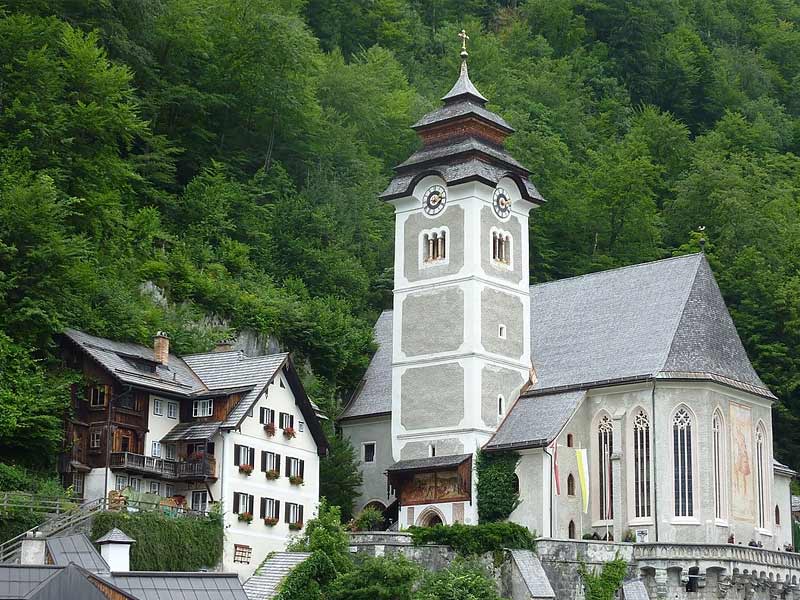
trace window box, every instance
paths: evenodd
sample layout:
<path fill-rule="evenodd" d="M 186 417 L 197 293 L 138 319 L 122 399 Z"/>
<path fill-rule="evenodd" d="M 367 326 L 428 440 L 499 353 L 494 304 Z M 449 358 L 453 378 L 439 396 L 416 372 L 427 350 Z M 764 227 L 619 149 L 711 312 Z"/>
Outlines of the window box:
<path fill-rule="evenodd" d="M 299 486 L 303 485 L 304 481 L 302 476 L 297 475 L 293 475 L 288 478 L 290 479 L 289 480 L 290 484 Z"/>
<path fill-rule="evenodd" d="M 274 423 L 271 422 L 264 425 L 264 430 L 267 436 L 274 436 L 276 432 L 276 428 Z"/>
<path fill-rule="evenodd" d="M 270 469 L 265 472 L 266 479 L 271 480 L 275 480 L 279 478 L 280 474 L 280 472 L 276 469 Z"/>
<path fill-rule="evenodd" d="M 285 438 L 290 439 L 295 438 L 296 434 L 295 430 L 291 425 L 283 429 L 283 434 Z"/>
<path fill-rule="evenodd" d="M 250 512 L 243 512 L 245 513 L 240 513 L 238 516 L 238 520 L 241 522 L 245 522 L 249 524 L 253 521 L 253 514 Z"/>
<path fill-rule="evenodd" d="M 246 475 L 250 476 L 253 470 L 253 465 L 245 464 L 241 464 L 243 465 L 239 465 L 239 472 Z"/>
<path fill-rule="evenodd" d="M 289 524 L 289 529 L 292 531 L 299 531 L 303 528 L 303 523 L 301 522 L 295 522 Z"/>
<path fill-rule="evenodd" d="M 279 521 L 279 519 L 275 517 L 268 517 L 264 519 L 264 524 L 269 527 L 272 527 L 276 525 Z"/>

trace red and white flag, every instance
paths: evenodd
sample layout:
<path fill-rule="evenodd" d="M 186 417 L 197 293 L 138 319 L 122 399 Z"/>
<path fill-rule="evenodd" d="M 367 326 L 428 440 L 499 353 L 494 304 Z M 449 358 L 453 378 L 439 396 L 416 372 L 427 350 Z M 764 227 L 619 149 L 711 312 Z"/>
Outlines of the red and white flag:
<path fill-rule="evenodd" d="M 554 440 L 550 447 L 553 449 L 553 472 L 555 480 L 555 487 L 556 495 L 560 495 L 560 476 L 559 472 L 558 461 L 557 442 Z"/>

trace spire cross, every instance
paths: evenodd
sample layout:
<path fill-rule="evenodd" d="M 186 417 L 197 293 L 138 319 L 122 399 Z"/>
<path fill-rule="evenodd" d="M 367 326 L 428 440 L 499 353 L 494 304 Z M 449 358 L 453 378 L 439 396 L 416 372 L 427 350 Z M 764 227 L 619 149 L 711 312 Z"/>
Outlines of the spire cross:
<path fill-rule="evenodd" d="M 462 59 L 466 59 L 468 55 L 466 44 L 469 39 L 470 39 L 465 30 L 463 29 L 458 33 L 458 37 L 461 38 L 462 44 L 461 51 L 460 56 L 461 54 Z"/>

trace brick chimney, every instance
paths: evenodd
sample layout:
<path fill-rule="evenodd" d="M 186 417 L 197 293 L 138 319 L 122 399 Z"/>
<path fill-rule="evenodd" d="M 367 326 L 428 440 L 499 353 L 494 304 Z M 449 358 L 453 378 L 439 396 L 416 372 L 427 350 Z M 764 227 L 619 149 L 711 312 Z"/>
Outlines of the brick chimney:
<path fill-rule="evenodd" d="M 213 352 L 217 353 L 220 352 L 227 352 L 233 350 L 234 340 L 230 339 L 223 339 L 216 342 Z"/>
<path fill-rule="evenodd" d="M 169 360 L 169 336 L 164 332 L 159 330 L 154 337 L 153 348 L 156 362 L 159 362 L 160 364 L 167 365 Z"/>

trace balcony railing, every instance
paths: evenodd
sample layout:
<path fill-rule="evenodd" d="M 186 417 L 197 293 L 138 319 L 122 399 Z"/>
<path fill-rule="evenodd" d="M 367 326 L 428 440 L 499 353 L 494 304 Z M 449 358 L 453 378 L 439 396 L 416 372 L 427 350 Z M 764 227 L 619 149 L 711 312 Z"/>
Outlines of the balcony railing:
<path fill-rule="evenodd" d="M 111 454 L 110 468 L 115 469 L 123 469 L 140 473 L 154 475 L 167 479 L 186 480 L 215 478 L 216 465 L 214 458 L 206 457 L 196 460 L 176 461 L 127 452 L 116 452 Z"/>

